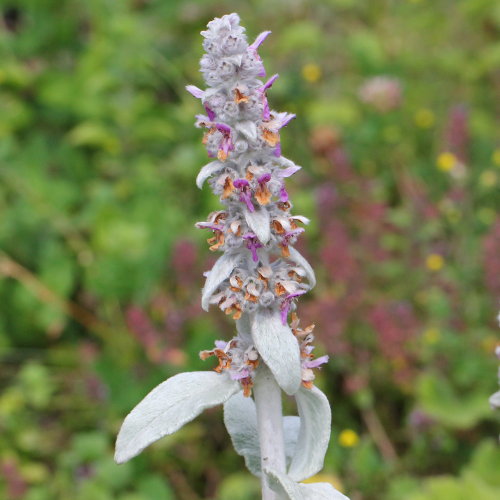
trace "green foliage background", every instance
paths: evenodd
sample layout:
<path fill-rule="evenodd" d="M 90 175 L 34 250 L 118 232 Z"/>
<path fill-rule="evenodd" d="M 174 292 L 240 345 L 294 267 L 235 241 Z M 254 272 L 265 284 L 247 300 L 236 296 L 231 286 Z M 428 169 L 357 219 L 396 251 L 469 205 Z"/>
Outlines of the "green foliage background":
<path fill-rule="evenodd" d="M 128 464 L 117 466 L 112 461 L 114 437 L 125 414 L 157 383 L 176 372 L 208 368 L 197 352 L 231 335 L 232 323 L 218 311 L 202 314 L 198 305 L 202 276 L 213 258 L 193 224 L 219 205 L 207 188 L 199 192 L 193 180 L 206 158 L 199 131 L 192 126 L 200 104 L 183 90 L 187 83 L 202 85 L 197 62 L 202 53 L 200 32 L 211 18 L 237 11 L 251 38 L 269 28 L 273 33 L 261 50 L 269 74 L 281 74 L 269 95 L 273 107 L 299 115 L 283 132 L 283 152 L 304 168 L 289 184 L 296 211 L 314 219 L 301 245 L 318 272 L 319 285 L 301 305 L 304 319 L 316 322 L 320 353 L 329 352 L 332 360 L 316 379 L 334 406 L 332 440 L 322 476 L 356 499 L 483 500 L 500 498 L 498 422 L 486 399 L 497 387 L 494 351 L 500 293 L 500 150 L 495 148 L 495 102 L 500 84 L 499 5 L 489 0 L 256 0 L 248 1 L 120 0 L 1 0 L 0 14 L 0 496 L 7 499 L 242 500 L 258 498 L 258 486 L 229 446 L 219 409 L 210 411 L 172 437 L 165 438 Z M 392 77 L 397 89 L 387 110 L 378 100 L 360 99 L 359 88 L 380 74 Z M 356 432 L 346 441 L 346 428 Z"/>

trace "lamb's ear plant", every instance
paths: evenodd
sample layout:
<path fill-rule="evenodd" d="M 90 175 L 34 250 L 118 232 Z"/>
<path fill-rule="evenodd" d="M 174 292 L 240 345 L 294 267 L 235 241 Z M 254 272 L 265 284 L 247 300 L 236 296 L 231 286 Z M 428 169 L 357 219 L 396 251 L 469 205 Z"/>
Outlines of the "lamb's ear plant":
<path fill-rule="evenodd" d="M 207 179 L 215 195 L 219 196 L 224 208 L 209 215 L 207 220 L 196 225 L 213 233 L 209 240 L 210 250 L 223 253 L 207 273 L 201 299 L 204 310 L 214 303 L 236 321 L 236 335 L 230 341 L 217 341 L 212 349 L 200 353 L 202 360 L 214 355 L 219 362 L 214 371 L 182 373 L 170 378 L 152 390 L 127 416 L 117 438 L 115 459 L 119 464 L 131 459 L 156 440 L 177 430 L 209 407 L 224 404 L 224 421 L 236 451 L 243 457 L 250 472 L 261 478 L 263 500 L 347 499 L 328 483 L 299 483 L 321 471 L 330 436 L 331 414 L 327 398 L 314 384 L 313 370 L 327 361 L 327 356 L 315 358 L 313 354 L 313 325 L 301 329 L 296 313 L 296 300 L 315 285 L 315 277 L 311 266 L 293 246 L 308 219 L 293 215 L 284 180 L 301 168 L 281 155 L 280 132 L 296 115 L 270 110 L 266 93 L 279 76 L 275 74 L 263 82 L 266 73 L 257 49 L 271 32 L 262 32 L 253 43 L 248 44 L 244 28 L 239 25 L 239 16 L 233 13 L 213 20 L 203 32 L 205 53 L 201 60 L 201 71 L 208 87 L 205 91 L 191 85 L 185 87 L 204 107 L 206 114 L 197 116 L 196 126 L 206 129 L 203 142 L 212 161 L 201 169 L 196 181 L 200 189 Z M 281 390 L 296 399 L 299 416 L 282 416 Z"/>

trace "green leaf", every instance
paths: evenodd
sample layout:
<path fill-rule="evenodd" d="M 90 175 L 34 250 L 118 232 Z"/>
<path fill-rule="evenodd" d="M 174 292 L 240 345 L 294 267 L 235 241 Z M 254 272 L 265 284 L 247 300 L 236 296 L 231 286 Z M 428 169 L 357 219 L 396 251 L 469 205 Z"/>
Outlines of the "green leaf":
<path fill-rule="evenodd" d="M 83 122 L 69 132 L 68 138 L 70 143 L 77 146 L 96 146 L 110 152 L 116 152 L 119 147 L 119 143 L 116 137 L 108 128 L 97 122 Z"/>
<path fill-rule="evenodd" d="M 417 381 L 417 400 L 422 410 L 442 424 L 449 427 L 459 429 L 469 429 L 482 419 L 491 415 L 491 410 L 488 403 L 488 395 L 472 391 L 468 393 L 455 394 L 452 387 L 447 380 L 436 374 L 428 373 L 423 373 Z"/>
<path fill-rule="evenodd" d="M 308 20 L 304 20 L 289 24 L 286 28 L 281 31 L 279 38 L 277 41 L 278 46 L 278 50 L 287 53 L 297 51 L 305 53 L 306 51 L 321 48 L 324 40 L 324 35 L 316 23 Z"/>
<path fill-rule="evenodd" d="M 93 461 L 100 458 L 108 453 L 110 447 L 108 437 L 100 431 L 91 431 L 90 432 L 77 434 L 73 439 L 72 447 L 81 462 Z"/>
<path fill-rule="evenodd" d="M 222 483 L 218 496 L 219 500 L 253 500 L 259 496 L 261 488 L 260 485 L 260 481 L 248 474 L 242 473 L 237 473 L 227 476 Z"/>
<path fill-rule="evenodd" d="M 168 484 L 165 480 L 155 475 L 148 475 L 139 479 L 137 487 L 140 493 L 144 494 L 146 499 L 163 500 L 174 500 L 175 498 L 173 493 L 171 489 Z"/>
<path fill-rule="evenodd" d="M 93 464 L 96 471 L 95 475 L 101 483 L 111 490 L 116 491 L 126 486 L 132 480 L 132 466 L 128 463 L 120 465 L 116 465 L 110 454 L 101 458 Z"/>
<path fill-rule="evenodd" d="M 49 371 L 45 366 L 33 361 L 25 364 L 18 376 L 20 386 L 26 395 L 28 403 L 39 409 L 45 408 L 49 405 L 52 395 L 55 390 L 55 386 Z"/>
<path fill-rule="evenodd" d="M 492 440 L 488 440 L 480 443 L 475 452 L 468 470 L 476 475 L 488 484 L 500 488 L 500 449 L 497 443 Z"/>

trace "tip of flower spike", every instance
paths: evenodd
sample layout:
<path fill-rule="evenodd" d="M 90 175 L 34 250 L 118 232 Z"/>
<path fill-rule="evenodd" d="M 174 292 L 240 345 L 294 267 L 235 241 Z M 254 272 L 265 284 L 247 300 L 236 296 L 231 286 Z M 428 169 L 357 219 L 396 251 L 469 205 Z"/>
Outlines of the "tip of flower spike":
<path fill-rule="evenodd" d="M 209 22 L 207 25 L 208 30 L 201 31 L 200 33 L 203 37 L 207 38 L 215 32 L 216 33 L 220 31 L 227 31 L 238 28 L 243 29 L 239 26 L 240 20 L 240 16 L 236 13 L 233 13 L 222 16 L 221 18 L 216 18 Z"/>

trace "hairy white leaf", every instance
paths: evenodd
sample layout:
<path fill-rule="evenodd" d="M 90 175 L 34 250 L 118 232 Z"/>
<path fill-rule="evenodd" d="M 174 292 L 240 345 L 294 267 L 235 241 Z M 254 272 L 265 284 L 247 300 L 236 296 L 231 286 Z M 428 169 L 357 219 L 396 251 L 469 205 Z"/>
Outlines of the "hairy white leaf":
<path fill-rule="evenodd" d="M 231 253 L 226 252 L 217 260 L 213 267 L 208 273 L 204 287 L 202 291 L 202 298 L 201 303 L 204 310 L 208 311 L 210 298 L 222 282 L 228 278 L 242 259 L 242 254 L 238 252 Z"/>
<path fill-rule="evenodd" d="M 237 453 L 244 457 L 245 463 L 250 472 L 259 477 L 261 473 L 261 466 L 260 447 L 258 437 L 256 411 L 255 404 L 252 398 L 246 397 L 240 392 L 229 399 L 224 405 L 224 422 L 229 433 L 234 447 Z"/>
<path fill-rule="evenodd" d="M 500 409 L 500 391 L 499 391 L 495 393 L 489 398 L 489 402 L 492 409 Z"/>
<path fill-rule="evenodd" d="M 258 207 L 251 213 L 245 206 L 244 211 L 245 219 L 248 225 L 251 230 L 258 238 L 264 246 L 269 240 L 271 235 L 270 224 L 270 218 L 269 213 L 267 209 L 263 207 Z"/>
<path fill-rule="evenodd" d="M 236 327 L 238 334 L 238 336 L 244 339 L 248 339 L 250 342 L 251 336 L 251 328 L 250 315 L 247 313 L 243 313 L 240 318 L 241 319 L 236 320 Z"/>
<path fill-rule="evenodd" d="M 337 490 L 330 483 L 315 483 L 301 484 L 296 482 L 285 474 L 274 471 L 266 468 L 265 472 L 267 476 L 270 486 L 283 497 L 283 500 L 349 500 L 349 498 Z"/>
<path fill-rule="evenodd" d="M 314 271 L 308 261 L 293 247 L 289 246 L 290 255 L 290 259 L 296 263 L 304 269 L 310 286 L 313 288 L 316 284 L 316 280 Z"/>
<path fill-rule="evenodd" d="M 300 352 L 298 342 L 288 325 L 283 325 L 281 319 L 279 311 L 272 309 L 267 309 L 259 308 L 251 318 L 252 334 L 254 344 L 263 360 L 271 371 L 280 387 L 289 395 L 293 395 L 299 390 L 301 383 L 301 375 Z"/>
<path fill-rule="evenodd" d="M 245 138 L 251 141 L 255 141 L 257 138 L 257 130 L 255 122 L 248 120 L 246 121 L 240 121 L 235 124 L 235 129 L 243 134 Z"/>
<path fill-rule="evenodd" d="M 143 449 L 164 436 L 173 433 L 200 414 L 203 410 L 223 403 L 240 389 L 239 383 L 233 380 L 226 374 L 205 371 L 182 373 L 168 379 L 155 388 L 127 415 L 118 434 L 115 451 L 115 462 L 120 463 L 126 462 L 140 453 Z"/>
<path fill-rule="evenodd" d="M 288 473 L 291 478 L 296 481 L 300 481 L 312 476 L 322 469 L 325 455 L 330 437 L 331 417 L 331 412 L 329 403 L 327 397 L 314 385 L 311 389 L 301 387 L 295 395 L 300 419 L 300 429 L 296 449 Z"/>
<path fill-rule="evenodd" d="M 201 189 L 205 181 L 214 174 L 226 166 L 225 164 L 219 161 L 213 161 L 202 167 L 196 179 L 196 183 L 197 187 Z"/>
<path fill-rule="evenodd" d="M 261 476 L 261 456 L 258 435 L 256 409 L 254 401 L 248 397 L 244 397 L 242 392 L 231 397 L 224 405 L 224 421 L 234 447 L 237 453 L 244 457 L 245 463 L 250 472 L 257 476 Z M 285 447 L 286 464 L 289 465 L 295 452 L 300 426 L 300 418 L 296 416 L 286 416 L 283 420 Z"/>
<path fill-rule="evenodd" d="M 297 443 L 300 430 L 300 416 L 285 416 L 283 420 L 284 431 L 285 449 L 285 454 L 287 468 L 290 465 L 296 450 Z"/>

